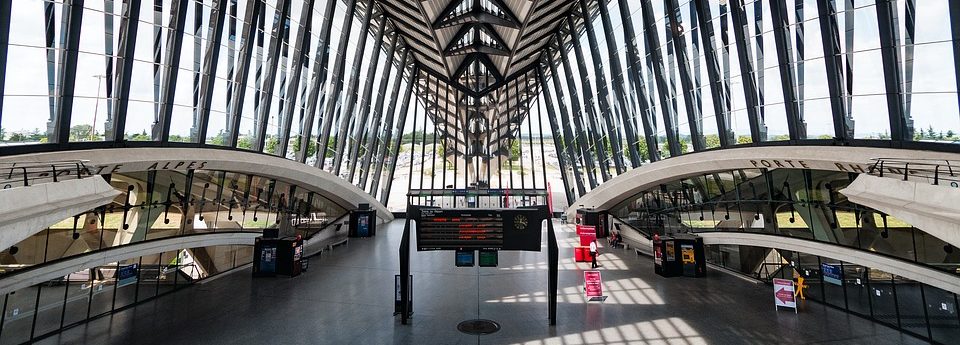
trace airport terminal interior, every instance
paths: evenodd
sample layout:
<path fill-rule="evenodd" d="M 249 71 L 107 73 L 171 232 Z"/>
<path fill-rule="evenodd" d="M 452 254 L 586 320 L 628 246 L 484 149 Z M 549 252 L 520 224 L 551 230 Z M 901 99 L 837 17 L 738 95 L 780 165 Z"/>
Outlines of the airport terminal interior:
<path fill-rule="evenodd" d="M 960 0 L 0 0 L 0 344 L 871 344 L 956 344 L 960 329 Z"/>

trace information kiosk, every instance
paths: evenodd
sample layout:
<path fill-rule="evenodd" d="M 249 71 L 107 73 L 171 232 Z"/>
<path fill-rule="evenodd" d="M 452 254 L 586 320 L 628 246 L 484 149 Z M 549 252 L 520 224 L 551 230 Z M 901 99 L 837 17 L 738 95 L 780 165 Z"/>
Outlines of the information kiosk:
<path fill-rule="evenodd" d="M 683 234 L 677 234 L 670 236 L 654 235 L 654 253 L 655 273 L 665 277 L 685 276 L 690 277 L 704 277 L 706 264 L 702 237 Z"/>
<path fill-rule="evenodd" d="M 359 210 L 350 211 L 350 220 L 348 233 L 348 237 L 371 237 L 376 235 L 376 211 L 370 209 L 369 204 L 359 204 Z"/>
<path fill-rule="evenodd" d="M 607 218 L 608 214 L 607 210 L 591 208 L 582 208 L 577 210 L 576 218 L 577 222 L 576 224 L 596 227 L 596 234 L 597 238 L 603 238 L 608 236 L 608 231 Z"/>
<path fill-rule="evenodd" d="M 301 274 L 302 270 L 302 266 L 303 242 L 300 236 L 295 237 L 273 238 L 258 237 L 255 241 L 253 269 L 253 274 L 255 277 L 274 276 L 279 275 L 292 277 Z"/>

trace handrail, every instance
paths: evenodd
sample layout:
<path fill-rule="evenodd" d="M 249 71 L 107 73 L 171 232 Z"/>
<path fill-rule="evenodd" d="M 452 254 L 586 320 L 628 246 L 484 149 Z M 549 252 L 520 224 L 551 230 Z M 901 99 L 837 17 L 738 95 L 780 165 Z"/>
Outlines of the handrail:
<path fill-rule="evenodd" d="M 612 214 L 609 215 L 616 220 L 621 224 L 622 224 L 631 229 L 632 229 L 648 239 L 651 239 L 651 235 L 647 233 L 632 225 L 618 217 Z"/>
<path fill-rule="evenodd" d="M 932 185 L 940 185 L 941 181 L 949 181 L 954 186 L 960 186 L 960 176 L 954 171 L 953 167 L 955 163 L 944 159 L 923 159 L 901 158 L 875 158 L 873 163 L 867 171 L 868 174 L 884 177 L 885 174 L 895 174 L 901 176 L 903 181 L 908 181 L 910 177 L 932 179 Z"/>
<path fill-rule="evenodd" d="M 57 182 L 65 177 L 80 179 L 88 176 L 87 169 L 85 165 L 86 160 L 69 160 L 65 161 L 37 162 L 0 162 L 0 189 L 7 189 L 21 186 L 25 187 L 34 184 L 48 181 Z"/>

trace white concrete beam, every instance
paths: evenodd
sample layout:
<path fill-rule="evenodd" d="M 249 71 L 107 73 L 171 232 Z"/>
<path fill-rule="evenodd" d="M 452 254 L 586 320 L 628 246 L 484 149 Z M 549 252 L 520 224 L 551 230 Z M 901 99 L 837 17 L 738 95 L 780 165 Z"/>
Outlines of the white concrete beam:
<path fill-rule="evenodd" d="M 791 237 L 773 235 L 737 232 L 703 232 L 696 234 L 703 238 L 706 245 L 741 245 L 780 249 L 827 257 L 891 273 L 954 293 L 960 293 L 960 279 L 957 275 L 898 259 L 869 252 L 826 243 Z"/>
<path fill-rule="evenodd" d="M 173 237 L 130 244 L 97 251 L 24 269 L 11 273 L 0 278 L 0 294 L 4 294 L 47 281 L 89 268 L 105 265 L 128 259 L 188 248 L 192 248 L 225 245 L 253 245 L 255 238 L 262 234 L 251 232 L 227 232 Z"/>
<path fill-rule="evenodd" d="M 81 179 L 52 182 L 0 190 L 0 249 L 8 248 L 46 228 L 73 216 L 111 202 L 120 192 L 115 190 L 110 184 L 100 177 L 91 177 Z"/>
<path fill-rule="evenodd" d="M 259 175 L 274 178 L 306 188 L 349 210 L 355 209 L 357 204 L 366 203 L 376 210 L 379 218 L 385 222 L 393 219 L 392 214 L 377 200 L 364 191 L 344 180 L 326 171 L 291 160 L 271 155 L 228 149 L 156 147 L 158 148 L 119 148 L 63 151 L 0 157 L 0 162 L 49 162 L 71 160 L 84 160 L 90 174 L 98 175 L 102 174 L 162 170 L 186 171 L 190 169 L 218 170 Z"/>
<path fill-rule="evenodd" d="M 960 160 L 960 154 L 928 151 L 882 148 L 837 146 L 763 146 L 726 149 L 687 154 L 651 163 L 626 172 L 604 183 L 576 200 L 566 212 L 568 221 L 574 219 L 576 209 L 581 207 L 609 209 L 626 199 L 660 184 L 682 178 L 713 172 L 752 168 L 785 169 L 806 169 L 860 173 L 865 173 L 876 158 L 893 158 L 955 160 Z M 886 168 L 893 171 L 897 168 Z"/>
<path fill-rule="evenodd" d="M 906 181 L 861 174 L 846 188 L 839 191 L 852 202 L 875 209 L 898 218 L 927 233 L 950 244 L 956 248 L 960 248 L 960 189 L 942 185 L 933 185 L 926 181 Z"/>

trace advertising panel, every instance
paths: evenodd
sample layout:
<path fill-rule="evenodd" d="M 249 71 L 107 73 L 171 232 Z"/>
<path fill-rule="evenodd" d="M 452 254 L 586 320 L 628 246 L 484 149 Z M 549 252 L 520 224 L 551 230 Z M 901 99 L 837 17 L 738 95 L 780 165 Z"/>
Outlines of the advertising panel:
<path fill-rule="evenodd" d="M 129 285 L 134 284 L 138 281 L 139 270 L 138 269 L 138 264 L 132 264 L 126 266 L 120 267 L 117 272 L 117 287 L 121 287 Z"/>
<path fill-rule="evenodd" d="M 842 271 L 840 267 L 822 262 L 821 267 L 823 281 L 829 283 L 840 286 L 842 283 Z"/>
<path fill-rule="evenodd" d="M 681 253 L 682 261 L 684 265 L 691 264 L 695 264 L 696 262 L 693 245 L 689 244 L 681 244 Z"/>
<path fill-rule="evenodd" d="M 665 242 L 665 257 L 666 261 L 675 261 L 675 252 L 674 241 L 670 240 L 666 241 Z"/>
<path fill-rule="evenodd" d="M 579 238 L 580 246 L 589 246 L 592 241 L 596 240 L 596 226 L 579 225 L 579 223 L 576 227 L 576 231 Z"/>

